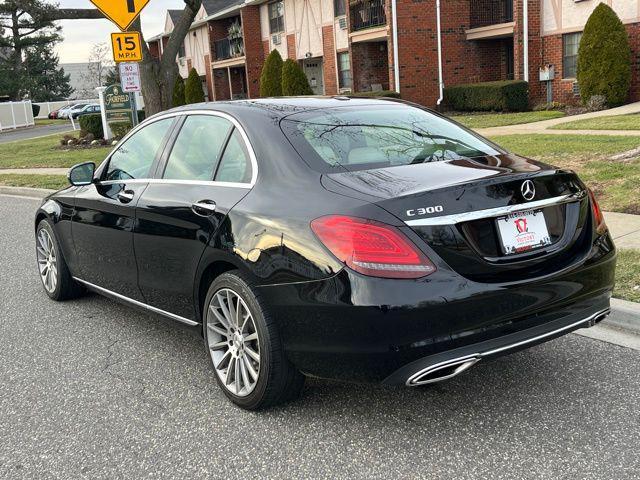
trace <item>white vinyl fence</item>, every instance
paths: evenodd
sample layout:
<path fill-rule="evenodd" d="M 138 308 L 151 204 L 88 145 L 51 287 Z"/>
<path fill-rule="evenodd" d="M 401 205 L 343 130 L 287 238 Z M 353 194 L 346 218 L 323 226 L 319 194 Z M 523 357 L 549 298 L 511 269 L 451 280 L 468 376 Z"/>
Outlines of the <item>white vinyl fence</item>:
<path fill-rule="evenodd" d="M 95 104 L 99 103 L 99 98 L 94 99 L 76 100 L 66 100 L 50 102 L 39 102 L 34 104 L 40 106 L 40 111 L 37 118 L 42 119 L 47 118 L 50 113 L 68 105 L 72 105 L 82 103 L 84 104 L 89 103 Z"/>
<path fill-rule="evenodd" d="M 0 131 L 30 126 L 34 126 L 34 121 L 31 101 L 25 101 L 21 102 L 10 102 L 0 103 Z"/>

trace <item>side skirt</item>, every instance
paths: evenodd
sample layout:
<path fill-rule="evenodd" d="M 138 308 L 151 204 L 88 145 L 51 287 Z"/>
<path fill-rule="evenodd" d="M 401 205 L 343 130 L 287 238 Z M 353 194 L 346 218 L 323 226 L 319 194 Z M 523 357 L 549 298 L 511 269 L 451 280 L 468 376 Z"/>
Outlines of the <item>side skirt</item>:
<path fill-rule="evenodd" d="M 132 305 L 139 308 L 155 313 L 179 322 L 191 326 L 199 325 L 200 323 L 174 314 L 149 305 L 130 298 L 91 283 L 76 277 L 73 277 L 73 279 L 87 287 L 88 289 L 117 301 Z"/>

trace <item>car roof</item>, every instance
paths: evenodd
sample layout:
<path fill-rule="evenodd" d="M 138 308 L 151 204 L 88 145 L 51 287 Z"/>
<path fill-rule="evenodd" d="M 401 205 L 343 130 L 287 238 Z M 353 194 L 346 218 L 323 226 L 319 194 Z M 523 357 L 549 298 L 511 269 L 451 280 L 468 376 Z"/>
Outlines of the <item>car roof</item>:
<path fill-rule="evenodd" d="M 340 96 L 306 96 L 302 97 L 290 97 L 262 98 L 258 99 L 210 102 L 181 106 L 160 114 L 183 111 L 204 110 L 217 111 L 227 113 L 240 119 L 251 117 L 262 114 L 270 119 L 277 118 L 282 118 L 292 114 L 321 109 L 328 109 L 342 107 L 350 107 L 357 108 L 362 106 L 404 104 L 408 103 L 397 99 L 389 98 L 363 98 Z"/>

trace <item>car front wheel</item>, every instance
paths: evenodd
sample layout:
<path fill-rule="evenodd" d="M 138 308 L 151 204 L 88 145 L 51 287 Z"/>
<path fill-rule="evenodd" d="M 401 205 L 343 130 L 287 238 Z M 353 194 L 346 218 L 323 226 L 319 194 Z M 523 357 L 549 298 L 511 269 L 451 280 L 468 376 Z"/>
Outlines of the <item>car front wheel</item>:
<path fill-rule="evenodd" d="M 238 406 L 250 410 L 258 410 L 296 398 L 300 394 L 305 378 L 286 358 L 275 323 L 269 314 L 268 309 L 248 278 L 239 272 L 235 271 L 222 274 L 210 286 L 205 302 L 206 309 L 203 313 L 204 341 L 219 385 L 227 397 Z"/>

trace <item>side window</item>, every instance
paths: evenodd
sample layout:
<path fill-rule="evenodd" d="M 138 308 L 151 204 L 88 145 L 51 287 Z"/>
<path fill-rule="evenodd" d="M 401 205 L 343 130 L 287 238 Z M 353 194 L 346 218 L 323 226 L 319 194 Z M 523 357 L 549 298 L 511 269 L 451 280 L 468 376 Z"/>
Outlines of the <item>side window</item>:
<path fill-rule="evenodd" d="M 216 175 L 215 180 L 222 182 L 250 183 L 253 171 L 249 155 L 246 149 L 246 145 L 237 129 L 236 128 L 230 138 L 219 165 Z"/>
<path fill-rule="evenodd" d="M 169 118 L 157 121 L 143 128 L 130 137 L 125 143 L 118 148 L 111 157 L 106 171 L 104 180 L 122 180 L 148 178 L 150 170 L 158 151 L 174 120 L 173 118 Z"/>
<path fill-rule="evenodd" d="M 170 154 L 163 176 L 164 179 L 209 181 L 213 179 L 215 166 L 230 131 L 233 126 L 229 121 L 223 118 L 209 115 L 190 115 L 185 121 Z"/>

